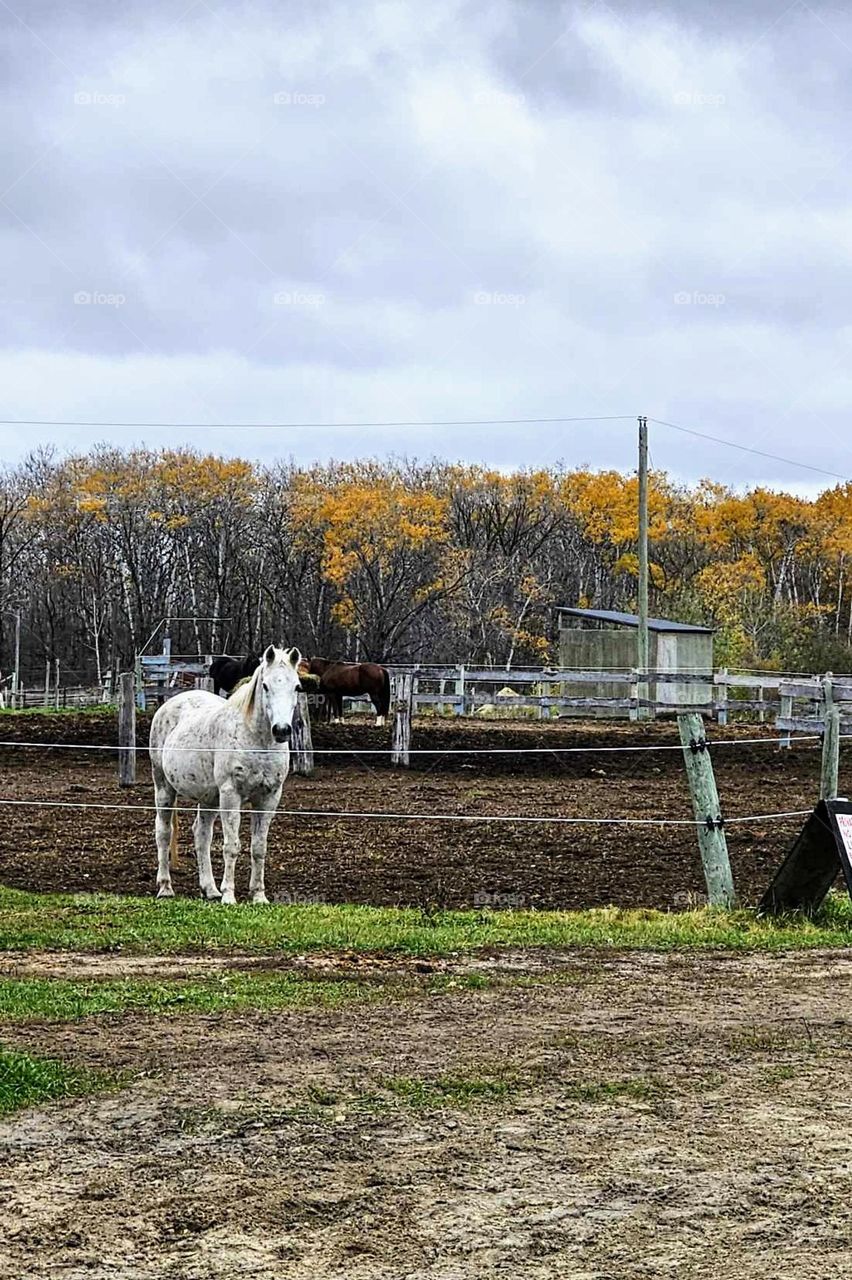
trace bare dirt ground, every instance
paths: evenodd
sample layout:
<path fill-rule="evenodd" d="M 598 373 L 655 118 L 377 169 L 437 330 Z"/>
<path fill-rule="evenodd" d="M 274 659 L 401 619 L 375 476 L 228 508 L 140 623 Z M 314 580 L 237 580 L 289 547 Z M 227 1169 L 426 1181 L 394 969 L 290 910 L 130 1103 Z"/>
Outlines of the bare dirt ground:
<path fill-rule="evenodd" d="M 89 1065 L 124 1068 L 136 1074 L 125 1090 L 22 1114 L 0 1125 L 0 1277 L 210 1280 L 246 1276 L 287 1280 L 415 1280 L 698 1277 L 809 1280 L 842 1274 L 848 1264 L 852 1208 L 852 1040 L 849 1021 L 852 957 L 837 952 L 768 956 L 532 956 L 527 981 L 517 982 L 521 956 L 508 957 L 512 981 L 483 991 L 459 990 L 332 1012 L 165 1017 L 125 1016 L 9 1028 L 4 1040 Z M 409 1106 L 383 1094 L 388 1077 L 502 1072 L 521 1083 L 507 1098 L 471 1105 Z"/>
<path fill-rule="evenodd" d="M 280 813 L 270 830 L 268 892 L 279 899 L 463 908 L 475 905 L 580 908 L 601 905 L 680 907 L 702 899 L 704 888 L 694 827 L 553 826 L 304 817 Z M 312 778 L 290 778 L 284 790 L 282 809 L 551 817 L 692 818 L 680 751 L 617 754 L 445 755 L 415 757 L 411 770 L 391 770 L 385 757 L 356 753 L 387 745 L 387 733 L 364 723 L 316 729 L 316 746 L 346 746 L 353 756 L 320 756 Z M 125 811 L 6 807 L 0 836 L 0 882 L 27 889 L 151 893 L 154 886 L 153 814 L 131 807 L 153 803 L 146 756 L 140 755 L 136 788 L 119 790 L 112 755 L 3 748 L 0 798 L 119 805 Z M 724 815 L 730 817 L 812 807 L 818 796 L 819 751 L 809 742 L 783 752 L 769 733 L 764 746 L 716 748 L 714 762 Z M 436 723 L 415 727 L 414 747 L 461 751 L 491 746 L 563 747 L 677 743 L 673 725 Z M 752 904 L 762 895 L 802 819 L 729 826 L 728 839 L 737 890 L 743 902 Z M 115 742 L 112 726 L 98 717 L 17 717 L 1 731 L 32 741 Z M 187 813 L 182 826 L 183 869 L 174 878 L 178 894 L 197 893 Z M 709 731 L 720 742 L 761 733 L 753 726 Z M 248 870 L 246 856 L 242 857 L 237 892 L 245 894 Z M 841 766 L 841 793 L 852 762 L 845 751 Z"/>

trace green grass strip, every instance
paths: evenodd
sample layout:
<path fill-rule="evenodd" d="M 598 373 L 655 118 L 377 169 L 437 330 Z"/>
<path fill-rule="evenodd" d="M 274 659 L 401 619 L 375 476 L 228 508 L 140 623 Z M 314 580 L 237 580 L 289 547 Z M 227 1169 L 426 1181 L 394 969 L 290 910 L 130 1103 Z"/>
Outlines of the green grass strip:
<path fill-rule="evenodd" d="M 585 911 L 444 911 L 427 914 L 420 909 L 312 904 L 225 907 L 192 899 L 163 901 L 98 894 L 48 895 L 0 888 L 0 949 L 122 950 L 135 953 L 228 951 L 295 952 L 318 950 L 388 951 L 417 956 L 442 955 L 484 947 L 595 947 L 661 950 L 705 948 L 763 951 L 852 945 L 852 905 L 846 897 L 833 896 L 817 918 L 758 919 L 754 912 L 709 909 L 675 912 L 610 907 Z"/>
<path fill-rule="evenodd" d="M 23 1108 L 66 1097 L 86 1095 L 113 1086 L 117 1081 L 116 1077 L 103 1072 L 73 1067 L 54 1059 L 36 1057 L 0 1046 L 0 1116 Z"/>
<path fill-rule="evenodd" d="M 59 978 L 0 978 L 0 1020 L 17 1022 L 35 1019 L 73 1020 L 94 1015 L 118 1014 L 130 1011 L 158 1014 L 203 1013 L 253 1009 L 266 1011 L 307 1008 L 336 1008 L 348 1002 L 375 1000 L 388 992 L 380 986 L 349 980 L 313 980 L 293 975 L 228 973 L 198 980 L 130 978 L 71 979 Z"/>

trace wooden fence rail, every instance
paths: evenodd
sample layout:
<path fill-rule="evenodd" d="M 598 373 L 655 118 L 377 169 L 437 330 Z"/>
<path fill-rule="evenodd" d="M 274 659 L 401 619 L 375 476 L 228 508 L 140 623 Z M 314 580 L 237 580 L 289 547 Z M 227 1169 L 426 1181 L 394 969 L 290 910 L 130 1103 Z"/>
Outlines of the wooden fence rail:
<path fill-rule="evenodd" d="M 638 719 L 643 710 L 655 715 L 699 714 L 725 725 L 735 714 L 773 723 L 787 745 L 794 732 L 823 733 L 824 719 L 824 675 L 790 677 L 774 673 L 734 672 L 725 668 L 685 671 L 641 670 L 637 668 L 589 669 L 517 667 L 510 670 L 479 665 L 423 664 L 389 668 L 392 679 L 411 678 L 411 716 L 440 713 L 486 717 L 510 715 L 514 709 L 521 718 L 550 719 L 566 715 Z M 209 661 L 160 654 L 142 656 L 137 665 L 137 706 L 155 705 L 192 683 L 204 684 Z M 841 733 L 852 731 L 852 675 L 832 677 L 833 703 L 837 708 Z M 370 711 L 367 699 L 345 700 L 347 711 Z"/>

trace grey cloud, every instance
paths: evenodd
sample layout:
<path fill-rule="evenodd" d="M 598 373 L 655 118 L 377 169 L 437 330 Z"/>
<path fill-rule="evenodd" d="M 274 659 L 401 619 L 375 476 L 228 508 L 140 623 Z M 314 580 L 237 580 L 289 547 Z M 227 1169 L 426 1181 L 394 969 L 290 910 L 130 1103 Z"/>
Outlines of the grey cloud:
<path fill-rule="evenodd" d="M 838 7 L 772 4 L 415 5 L 126 4 L 64 6 L 31 0 L 19 21 L 4 12 L 0 56 L 7 65 L 0 238 L 8 267 L 3 288 L 0 417 L 117 421 L 369 421 L 644 412 L 852 472 L 846 441 L 850 170 L 847 157 L 852 16 Z M 146 433 L 149 443 L 180 440 L 265 458 L 398 451 L 478 458 L 503 466 L 554 461 L 633 466 L 632 425 L 607 427 L 382 431 Z M 659 462 L 684 475 L 809 484 L 808 474 L 661 431 L 653 439 Z M 132 443 L 138 432 L 0 430 L 8 456 L 43 438 L 73 448 L 104 437 Z"/>

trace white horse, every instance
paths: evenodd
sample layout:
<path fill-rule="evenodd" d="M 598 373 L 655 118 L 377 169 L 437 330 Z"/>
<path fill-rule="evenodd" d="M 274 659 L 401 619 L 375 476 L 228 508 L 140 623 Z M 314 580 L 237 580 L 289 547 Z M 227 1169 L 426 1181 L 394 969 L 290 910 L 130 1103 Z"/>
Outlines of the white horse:
<path fill-rule="evenodd" d="M 177 822 L 176 802 L 178 795 L 196 801 L 199 807 L 193 826 L 200 884 L 204 898 L 234 904 L 234 872 L 239 849 L 240 809 L 245 802 L 251 805 L 251 873 L 249 896 L 253 903 L 266 903 L 264 869 L 268 829 L 278 805 L 289 767 L 289 742 L 299 686 L 298 665 L 302 656 L 297 649 L 283 650 L 270 646 L 252 677 L 225 701 L 209 691 L 196 690 L 178 694 L 164 703 L 154 715 L 150 733 L 150 752 L 157 810 L 155 830 L 158 853 L 157 898 L 174 897 L 169 856 L 176 854 Z M 217 806 L 224 835 L 224 871 L 220 892 L 214 879 L 211 862 L 211 844 Z"/>

